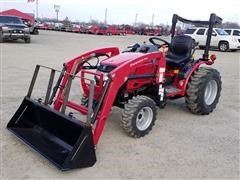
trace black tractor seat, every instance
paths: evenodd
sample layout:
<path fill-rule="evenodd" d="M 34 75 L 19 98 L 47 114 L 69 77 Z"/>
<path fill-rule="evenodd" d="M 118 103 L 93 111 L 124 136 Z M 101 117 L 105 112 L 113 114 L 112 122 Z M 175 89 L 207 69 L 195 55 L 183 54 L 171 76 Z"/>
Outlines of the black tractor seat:
<path fill-rule="evenodd" d="M 177 67 L 181 67 L 185 65 L 191 58 L 192 54 L 192 43 L 193 41 L 191 37 L 186 35 L 177 35 L 179 36 L 174 36 L 171 42 L 168 53 L 166 56 L 167 65 L 170 66 Z"/>

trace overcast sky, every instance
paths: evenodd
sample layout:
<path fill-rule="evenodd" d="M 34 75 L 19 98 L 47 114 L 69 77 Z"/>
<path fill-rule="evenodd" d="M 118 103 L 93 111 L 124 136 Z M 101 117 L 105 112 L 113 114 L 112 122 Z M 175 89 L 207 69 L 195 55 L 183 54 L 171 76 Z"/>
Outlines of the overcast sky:
<path fill-rule="evenodd" d="M 166 23 L 171 24 L 171 19 L 174 12 L 181 16 L 190 19 L 196 19 L 207 20 L 211 11 L 222 17 L 224 21 L 232 21 L 240 23 L 240 0 L 196 0 L 198 1 L 190 0 L 121 0 L 117 1 L 111 0 L 38 0 L 39 6 L 39 11 L 38 16 L 43 17 L 56 18 L 56 14 L 54 10 L 54 4 L 60 5 L 59 19 L 64 19 L 67 15 L 70 20 L 88 22 L 91 18 L 103 22 L 104 20 L 105 9 L 108 9 L 107 23 L 124 24 L 124 23 L 133 24 L 135 21 L 135 15 L 138 14 L 137 19 L 138 22 L 151 23 L 153 13 L 154 15 L 154 24 Z M 27 0 L 0 0 L 0 9 L 3 10 L 14 8 L 29 13 L 35 13 L 36 9 L 36 2 L 31 3 L 27 3 Z"/>

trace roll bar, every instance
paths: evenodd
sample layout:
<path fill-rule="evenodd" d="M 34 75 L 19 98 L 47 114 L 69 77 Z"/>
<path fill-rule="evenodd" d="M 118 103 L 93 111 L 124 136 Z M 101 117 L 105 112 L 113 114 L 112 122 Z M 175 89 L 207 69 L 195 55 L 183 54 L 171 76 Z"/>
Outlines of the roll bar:
<path fill-rule="evenodd" d="M 176 14 L 173 15 L 172 22 L 171 35 L 171 39 L 173 38 L 175 34 L 175 30 L 177 22 L 179 21 L 187 24 L 198 25 L 207 25 L 208 27 L 208 31 L 207 38 L 206 42 L 205 49 L 202 59 L 203 59 L 207 60 L 209 55 L 209 51 L 211 39 L 213 28 L 214 25 L 221 24 L 222 22 L 222 18 L 218 17 L 216 14 L 212 13 L 210 15 L 209 21 L 191 20 L 186 19 L 181 17 Z"/>

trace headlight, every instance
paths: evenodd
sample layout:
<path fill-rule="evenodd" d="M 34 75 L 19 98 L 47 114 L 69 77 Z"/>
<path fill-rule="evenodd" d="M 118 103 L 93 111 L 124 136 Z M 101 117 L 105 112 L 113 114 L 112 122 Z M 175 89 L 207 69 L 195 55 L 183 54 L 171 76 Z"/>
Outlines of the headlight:
<path fill-rule="evenodd" d="M 9 28 L 5 26 L 3 26 L 2 29 L 4 31 L 8 31 Z"/>

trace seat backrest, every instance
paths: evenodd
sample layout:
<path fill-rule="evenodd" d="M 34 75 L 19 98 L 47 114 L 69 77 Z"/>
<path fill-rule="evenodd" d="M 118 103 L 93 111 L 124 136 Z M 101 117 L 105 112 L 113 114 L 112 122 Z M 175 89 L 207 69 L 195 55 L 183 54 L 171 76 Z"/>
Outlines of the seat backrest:
<path fill-rule="evenodd" d="M 192 45 L 193 41 L 191 37 L 186 35 L 176 35 L 178 36 L 174 36 L 171 42 L 170 47 L 170 52 L 176 55 L 185 56 L 191 56 L 192 49 Z"/>

